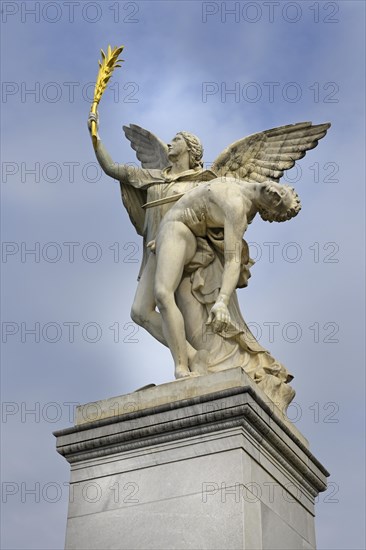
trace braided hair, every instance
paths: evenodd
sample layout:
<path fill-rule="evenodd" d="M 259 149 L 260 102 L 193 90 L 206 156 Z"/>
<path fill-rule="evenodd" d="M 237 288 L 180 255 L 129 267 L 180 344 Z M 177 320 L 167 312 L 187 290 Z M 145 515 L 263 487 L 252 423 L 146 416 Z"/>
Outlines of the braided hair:
<path fill-rule="evenodd" d="M 190 156 L 190 168 L 192 169 L 199 168 L 203 167 L 202 159 L 203 155 L 203 147 L 198 137 L 186 131 L 182 131 L 177 134 L 182 136 L 186 142 L 189 150 Z"/>

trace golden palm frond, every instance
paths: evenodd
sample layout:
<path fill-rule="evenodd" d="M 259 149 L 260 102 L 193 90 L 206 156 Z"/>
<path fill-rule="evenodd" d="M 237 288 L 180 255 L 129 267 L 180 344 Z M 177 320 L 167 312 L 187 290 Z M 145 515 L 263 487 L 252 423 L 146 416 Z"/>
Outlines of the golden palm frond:
<path fill-rule="evenodd" d="M 91 109 L 91 113 L 96 114 L 98 105 L 110 79 L 116 67 L 121 67 L 120 63 L 124 60 L 118 59 L 125 46 L 116 47 L 112 48 L 109 44 L 106 55 L 102 49 L 101 51 L 102 61 L 98 61 L 99 69 L 94 91 L 94 97 Z M 93 120 L 91 127 L 93 145 L 95 149 L 97 142 L 97 129 L 96 124 Z"/>

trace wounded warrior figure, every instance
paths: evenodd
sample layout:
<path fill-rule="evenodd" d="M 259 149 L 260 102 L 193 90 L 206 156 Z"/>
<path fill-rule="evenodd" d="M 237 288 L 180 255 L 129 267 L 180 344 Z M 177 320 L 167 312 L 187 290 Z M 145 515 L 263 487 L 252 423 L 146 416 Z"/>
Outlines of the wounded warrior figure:
<path fill-rule="evenodd" d="M 106 174 L 120 182 L 123 203 L 136 230 L 143 238 L 143 256 L 136 293 L 131 312 L 132 319 L 170 349 L 174 358 L 176 379 L 241 366 L 281 410 L 286 408 L 296 394 L 288 383 L 292 378 L 284 366 L 259 344 L 245 323 L 238 304 L 236 289 L 247 286 L 252 264 L 247 244 L 242 238 L 248 224 L 258 211 L 264 219 L 282 221 L 295 215 L 299 208 L 296 195 L 285 186 L 278 184 L 285 170 L 289 169 L 324 137 L 330 124 L 313 125 L 309 121 L 267 130 L 239 140 L 222 151 L 209 170 L 203 170 L 203 148 L 198 138 L 187 132 L 179 132 L 168 146 L 150 132 L 136 125 L 124 127 L 125 134 L 141 163 L 141 169 L 112 161 L 98 134 L 95 145 L 96 158 Z M 90 114 L 88 123 L 90 129 L 92 121 L 98 123 L 98 115 Z"/>
<path fill-rule="evenodd" d="M 197 237 L 204 237 L 214 230 L 223 230 L 223 257 L 224 261 L 220 291 L 209 313 L 206 325 L 212 325 L 213 332 L 222 333 L 223 337 L 235 337 L 240 333 L 240 329 L 230 315 L 229 305 L 234 292 L 238 285 L 242 264 L 243 234 L 258 212 L 265 221 L 286 221 L 297 215 L 301 208 L 299 199 L 294 189 L 286 185 L 281 185 L 271 182 L 259 183 L 250 183 L 224 177 L 205 183 L 186 193 L 170 210 L 161 222 L 156 241 L 149 244 L 150 248 L 156 252 L 157 260 L 154 290 L 157 305 L 162 316 L 163 332 L 175 363 L 175 377 L 179 378 L 196 374 L 189 369 L 184 319 L 175 301 L 175 293 L 182 279 L 184 270 L 194 259 L 197 252 Z M 286 383 L 291 376 L 278 363 L 278 373 Z"/>

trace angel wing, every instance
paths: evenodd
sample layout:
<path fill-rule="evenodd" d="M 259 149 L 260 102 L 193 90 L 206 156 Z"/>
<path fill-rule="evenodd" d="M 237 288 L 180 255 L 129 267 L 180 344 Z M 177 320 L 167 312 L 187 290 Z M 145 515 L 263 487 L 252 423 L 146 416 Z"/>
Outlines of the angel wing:
<path fill-rule="evenodd" d="M 141 162 L 143 168 L 156 169 L 162 169 L 166 167 L 170 164 L 168 157 L 168 148 L 166 144 L 151 132 L 137 125 L 132 124 L 129 126 L 122 126 L 126 137 L 131 143 L 131 147 L 136 151 L 136 156 Z"/>
<path fill-rule="evenodd" d="M 327 123 L 312 126 L 312 122 L 302 122 L 267 130 L 241 139 L 228 146 L 216 159 L 211 168 L 219 176 L 227 176 L 236 177 L 248 181 L 255 181 L 260 183 L 270 179 L 278 183 L 285 170 L 292 168 L 296 161 L 304 157 L 307 151 L 316 147 L 319 140 L 325 136 L 331 124 Z"/>
<path fill-rule="evenodd" d="M 141 162 L 142 168 L 153 169 L 162 169 L 169 165 L 168 152 L 168 146 L 156 136 L 147 130 L 137 125 L 132 124 L 129 126 L 122 126 L 126 137 L 130 142 L 131 146 L 136 152 L 137 157 Z M 121 183 L 121 194 L 123 203 L 136 230 L 139 235 L 143 235 L 145 216 L 145 211 L 141 206 L 146 203 L 147 198 L 145 190 L 135 188 L 132 186 Z"/>

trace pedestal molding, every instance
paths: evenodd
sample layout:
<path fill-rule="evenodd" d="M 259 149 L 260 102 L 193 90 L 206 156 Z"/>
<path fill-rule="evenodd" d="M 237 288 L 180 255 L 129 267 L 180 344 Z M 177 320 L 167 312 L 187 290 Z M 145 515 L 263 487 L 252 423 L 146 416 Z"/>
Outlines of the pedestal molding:
<path fill-rule="evenodd" d="M 168 406 L 157 407 L 153 411 L 148 409 L 118 416 L 110 421 L 117 433 L 100 436 L 96 435 L 107 424 L 106 419 L 56 432 L 55 434 L 60 440 L 57 449 L 71 464 L 132 450 L 145 448 L 188 438 L 240 427 L 252 436 L 258 444 L 263 446 L 269 454 L 306 487 L 307 491 L 313 496 L 326 489 L 326 483 L 311 471 L 309 462 L 314 464 L 326 477 L 328 473 L 309 451 L 278 418 L 274 418 L 273 412 L 266 421 L 258 414 L 259 406 L 268 414 L 270 408 L 263 403 L 249 386 L 206 395 L 202 399 L 197 397 L 177 402 Z M 237 402 L 234 406 L 217 408 L 213 411 L 204 413 L 197 411 L 197 405 L 204 403 L 211 402 L 214 407 L 222 405 L 222 400 L 229 397 Z M 274 430 L 278 425 L 300 449 L 308 459 L 305 463 L 298 455 Z M 140 421 L 147 417 L 151 419 L 150 424 L 131 429 L 129 425 L 133 420 Z M 184 418 L 167 419 L 166 415 L 174 410 L 184 411 Z M 61 440 L 70 435 L 76 436 L 76 441 L 63 445 Z M 87 436 L 87 431 L 94 431 L 93 435 Z"/>

